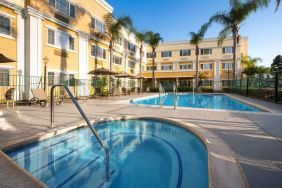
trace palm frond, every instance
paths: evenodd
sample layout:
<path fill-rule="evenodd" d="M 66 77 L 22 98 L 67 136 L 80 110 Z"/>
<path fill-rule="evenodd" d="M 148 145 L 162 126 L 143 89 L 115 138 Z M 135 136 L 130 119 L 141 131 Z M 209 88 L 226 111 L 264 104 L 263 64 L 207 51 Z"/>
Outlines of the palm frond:
<path fill-rule="evenodd" d="M 231 25 L 232 21 L 230 17 L 230 14 L 226 11 L 221 11 L 223 12 L 218 12 L 211 17 L 209 21 L 209 23 L 213 23 L 214 22 L 224 25 Z"/>
<path fill-rule="evenodd" d="M 223 29 L 219 32 L 218 39 L 218 46 L 222 46 L 222 45 L 224 41 L 228 36 L 231 32 L 232 30 L 232 28 L 231 27 L 227 27 Z"/>
<path fill-rule="evenodd" d="M 276 0 L 276 7 L 275 11 L 277 11 L 280 5 L 281 1 L 282 0 Z"/>

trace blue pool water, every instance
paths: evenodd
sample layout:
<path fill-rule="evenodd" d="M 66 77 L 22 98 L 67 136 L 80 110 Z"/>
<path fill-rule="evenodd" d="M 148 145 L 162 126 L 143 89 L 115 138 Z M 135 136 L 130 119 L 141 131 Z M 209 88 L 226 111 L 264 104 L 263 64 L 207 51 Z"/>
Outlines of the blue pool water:
<path fill-rule="evenodd" d="M 263 111 L 260 109 L 249 105 L 222 94 L 181 94 L 177 96 L 177 106 L 180 107 L 200 108 L 215 109 L 231 110 L 242 111 L 249 111 L 256 112 Z M 156 96 L 151 98 L 131 100 L 131 104 L 152 105 L 160 105 L 160 101 L 159 96 Z M 170 94 L 166 96 L 161 96 L 164 100 L 164 106 L 174 106 L 174 95 Z"/>
<path fill-rule="evenodd" d="M 97 141 L 88 128 L 82 128 L 42 141 L 31 144 L 8 151 L 5 151 L 12 159 L 38 179 L 44 183 L 49 187 L 86 188 L 101 188 L 105 187 L 116 188 L 184 188 L 191 187 L 204 188 L 208 187 L 208 165 L 207 152 L 205 146 L 201 140 L 192 133 L 181 128 L 165 122 L 149 120 L 127 120 L 108 122 L 99 124 L 96 128 L 104 141 L 110 147 L 110 159 L 112 178 L 111 183 L 105 183 L 103 179 L 105 176 L 104 153 Z"/>

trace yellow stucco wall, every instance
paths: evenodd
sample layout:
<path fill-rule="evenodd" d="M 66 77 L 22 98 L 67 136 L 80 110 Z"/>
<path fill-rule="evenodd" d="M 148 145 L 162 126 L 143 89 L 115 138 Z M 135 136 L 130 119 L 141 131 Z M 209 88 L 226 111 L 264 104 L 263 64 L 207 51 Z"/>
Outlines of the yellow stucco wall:
<path fill-rule="evenodd" d="M 15 60 L 17 60 L 17 39 L 16 41 L 17 35 L 17 16 L 15 12 L 11 9 L 7 8 L 3 6 L 0 6 L 0 15 L 1 13 L 5 16 L 7 16 L 11 18 L 12 32 L 11 36 L 0 35 L 0 53 L 4 54 L 6 56 Z M 3 67 L 7 66 L 11 66 L 14 68 L 10 69 L 10 75 L 16 75 L 16 69 L 17 63 L 15 62 L 11 62 L 13 63 L 2 63 L 1 62 L 0 67 L 3 66 Z"/>

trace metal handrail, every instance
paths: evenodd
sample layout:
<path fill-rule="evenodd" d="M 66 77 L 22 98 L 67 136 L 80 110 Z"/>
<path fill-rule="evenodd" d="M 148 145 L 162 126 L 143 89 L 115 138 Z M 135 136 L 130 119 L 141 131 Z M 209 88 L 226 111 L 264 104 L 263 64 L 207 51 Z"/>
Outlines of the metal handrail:
<path fill-rule="evenodd" d="M 176 85 L 174 82 L 173 89 L 173 94 L 174 98 L 173 96 L 174 100 L 174 109 L 175 111 L 177 106 L 177 102 L 178 90 Z"/>
<path fill-rule="evenodd" d="M 93 127 L 92 127 L 90 122 L 86 115 L 71 92 L 67 86 L 65 85 L 53 85 L 51 89 L 51 127 L 54 127 L 54 91 L 56 87 L 63 87 L 66 91 L 73 102 L 84 119 L 90 129 L 98 141 L 98 142 L 105 152 L 105 156 L 106 174 L 106 181 L 110 181 L 111 177 L 110 172 L 109 152 L 109 148 L 105 145 L 99 135 Z"/>
<path fill-rule="evenodd" d="M 163 95 L 161 94 L 165 94 L 165 91 L 161 84 L 159 84 L 159 95 L 160 105 L 160 109 L 164 108 L 163 107 L 163 105 L 165 98 L 160 97 Z"/>

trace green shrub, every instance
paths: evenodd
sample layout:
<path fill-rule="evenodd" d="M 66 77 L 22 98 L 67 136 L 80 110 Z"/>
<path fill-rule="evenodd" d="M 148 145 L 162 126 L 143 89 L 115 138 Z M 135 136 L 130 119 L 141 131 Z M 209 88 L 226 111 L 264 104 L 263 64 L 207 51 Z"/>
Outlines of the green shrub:
<path fill-rule="evenodd" d="M 201 91 L 207 93 L 213 93 L 214 92 L 213 88 L 209 88 L 201 87 Z"/>
<path fill-rule="evenodd" d="M 178 92 L 192 92 L 193 90 L 193 88 L 191 87 L 184 86 L 181 86 L 177 87 Z"/>

